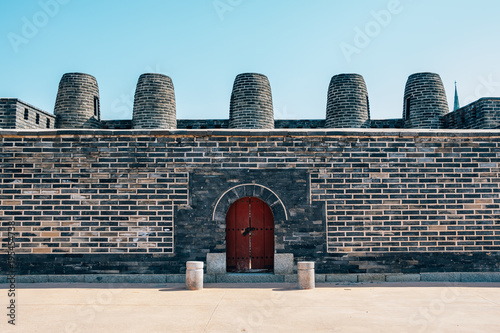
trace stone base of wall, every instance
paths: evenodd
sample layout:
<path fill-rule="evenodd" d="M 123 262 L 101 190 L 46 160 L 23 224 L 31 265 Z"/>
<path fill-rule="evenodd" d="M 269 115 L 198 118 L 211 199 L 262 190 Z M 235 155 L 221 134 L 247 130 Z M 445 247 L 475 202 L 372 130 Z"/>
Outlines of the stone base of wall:
<path fill-rule="evenodd" d="M 452 272 L 450 273 L 432 273 L 410 274 L 316 274 L 315 279 L 317 283 L 363 283 L 386 282 L 442 282 L 465 283 L 482 283 L 487 282 L 500 283 L 500 272 L 482 272 L 478 273 L 470 272 Z M 183 274 L 109 274 L 88 274 L 84 275 L 24 275 L 16 276 L 16 283 L 107 283 L 111 284 L 128 283 L 152 283 L 156 284 L 171 283 L 185 283 L 185 275 Z M 297 274 L 280 275 L 268 274 L 226 274 L 220 275 L 208 274 L 204 274 L 204 283 L 297 283 Z M 7 276 L 3 275 L 0 278 L 0 287 L 7 282 Z"/>

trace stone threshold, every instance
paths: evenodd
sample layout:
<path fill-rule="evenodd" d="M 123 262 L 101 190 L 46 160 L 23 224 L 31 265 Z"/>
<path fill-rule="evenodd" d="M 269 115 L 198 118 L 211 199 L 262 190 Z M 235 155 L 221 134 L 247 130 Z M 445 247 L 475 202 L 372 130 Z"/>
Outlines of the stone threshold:
<path fill-rule="evenodd" d="M 375 282 L 460 282 L 464 283 L 485 282 L 500 282 L 500 272 L 442 272 L 438 273 L 402 274 L 367 273 L 368 274 L 315 274 L 316 283 L 352 283 Z M 82 274 L 80 275 L 20 275 L 16 276 L 16 283 L 185 283 L 185 274 L 179 274 Z M 230 273 L 222 275 L 204 274 L 204 283 L 298 283 L 298 278 L 296 274 L 280 275 L 261 273 L 244 274 Z M 6 275 L 0 275 L 0 284 L 8 283 Z"/>

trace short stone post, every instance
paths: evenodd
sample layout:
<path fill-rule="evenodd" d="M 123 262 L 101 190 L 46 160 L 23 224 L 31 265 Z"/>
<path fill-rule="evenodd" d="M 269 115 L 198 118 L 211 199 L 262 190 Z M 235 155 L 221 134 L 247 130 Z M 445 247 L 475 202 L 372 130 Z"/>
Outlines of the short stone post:
<path fill-rule="evenodd" d="M 315 263 L 313 262 L 299 262 L 297 263 L 298 271 L 298 285 L 299 289 L 314 289 L 315 287 L 315 273 L 314 269 Z"/>
<path fill-rule="evenodd" d="M 195 261 L 188 261 L 186 264 L 186 285 L 187 289 L 192 290 L 199 290 L 203 289 L 203 271 L 204 263 Z"/>

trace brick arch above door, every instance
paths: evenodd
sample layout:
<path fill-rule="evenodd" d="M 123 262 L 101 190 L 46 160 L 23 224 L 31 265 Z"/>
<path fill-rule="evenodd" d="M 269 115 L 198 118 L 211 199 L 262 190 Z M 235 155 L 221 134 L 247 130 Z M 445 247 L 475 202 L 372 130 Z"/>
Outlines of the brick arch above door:
<path fill-rule="evenodd" d="M 288 212 L 283 202 L 275 192 L 266 186 L 258 184 L 241 184 L 226 190 L 219 198 L 215 204 L 212 219 L 215 221 L 225 224 L 226 213 L 234 202 L 245 197 L 256 197 L 262 200 L 271 208 L 275 221 L 283 221 L 288 220 Z"/>

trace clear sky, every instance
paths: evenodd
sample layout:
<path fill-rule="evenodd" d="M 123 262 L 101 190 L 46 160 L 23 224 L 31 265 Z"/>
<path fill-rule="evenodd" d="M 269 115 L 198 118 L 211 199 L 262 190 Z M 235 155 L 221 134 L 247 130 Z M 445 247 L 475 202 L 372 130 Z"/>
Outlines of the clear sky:
<path fill-rule="evenodd" d="M 271 83 L 276 119 L 321 119 L 325 118 L 327 89 L 331 76 L 342 73 L 358 73 L 364 76 L 368 89 L 373 119 L 401 118 L 405 82 L 410 74 L 425 71 L 436 72 L 442 76 L 451 109 L 453 105 L 454 81 L 458 82 L 461 105 L 486 96 L 500 96 L 500 1 L 494 0 L 179 0 L 0 0 L 0 97 L 15 97 L 53 113 L 59 79 L 65 72 L 82 72 L 94 75 L 100 85 L 102 119 L 131 119 L 134 90 L 140 73 L 157 72 L 171 76 L 175 87 L 178 119 L 228 119 L 231 87 L 237 73 L 256 72 L 267 75 Z"/>

